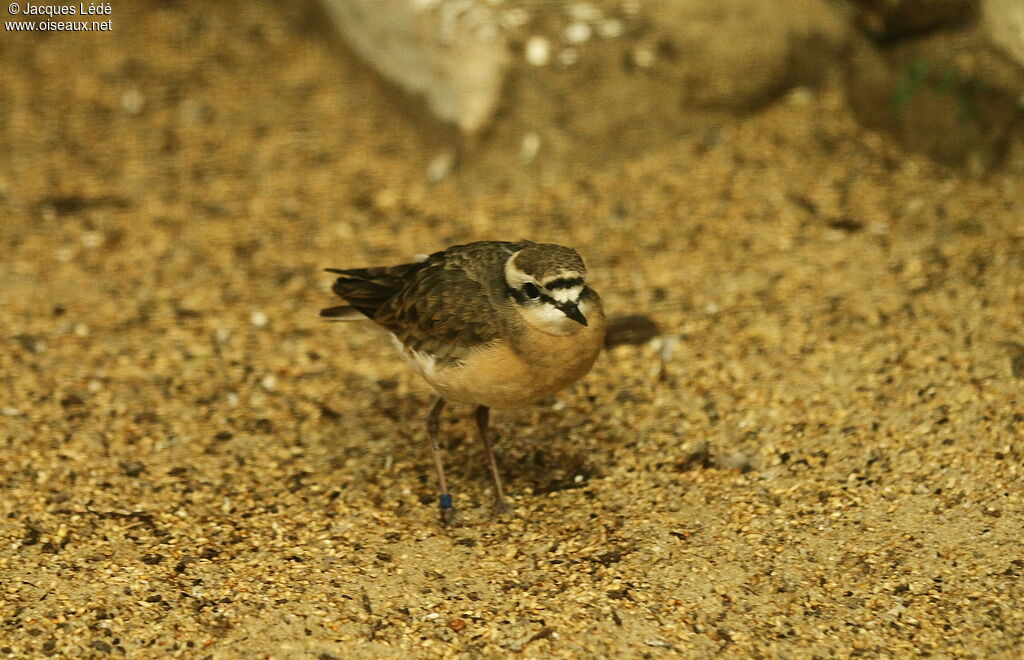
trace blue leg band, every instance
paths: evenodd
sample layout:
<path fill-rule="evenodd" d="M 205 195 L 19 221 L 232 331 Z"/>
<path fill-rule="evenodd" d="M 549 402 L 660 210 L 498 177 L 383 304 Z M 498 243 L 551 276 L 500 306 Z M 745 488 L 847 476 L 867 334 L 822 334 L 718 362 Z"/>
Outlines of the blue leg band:
<path fill-rule="evenodd" d="M 452 508 L 452 498 L 450 494 L 440 494 L 439 499 L 440 509 L 448 509 Z"/>

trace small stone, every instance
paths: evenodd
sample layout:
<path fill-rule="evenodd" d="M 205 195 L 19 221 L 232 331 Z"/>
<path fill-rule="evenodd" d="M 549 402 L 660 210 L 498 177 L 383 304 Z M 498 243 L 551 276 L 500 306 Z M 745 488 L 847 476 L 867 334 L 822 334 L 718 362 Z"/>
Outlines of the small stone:
<path fill-rule="evenodd" d="M 789 103 L 795 106 L 801 107 L 809 105 L 814 100 L 814 92 L 810 88 L 801 86 L 792 89 L 788 94 L 787 99 Z"/>
<path fill-rule="evenodd" d="M 447 626 L 452 630 L 456 632 L 463 630 L 466 626 L 466 622 L 462 619 L 458 618 L 454 618 L 447 622 Z"/>
<path fill-rule="evenodd" d="M 599 23 L 597 27 L 597 31 L 600 36 L 604 38 L 616 38 L 620 36 L 624 33 L 624 24 L 619 19 L 609 19 Z"/>
<path fill-rule="evenodd" d="M 653 66 L 656 60 L 656 56 L 654 50 L 648 47 L 637 47 L 632 54 L 634 63 L 639 67 L 644 68 L 649 68 Z"/>
<path fill-rule="evenodd" d="M 145 464 L 139 461 L 127 461 L 119 464 L 125 475 L 129 477 L 137 477 L 146 470 Z"/>
<path fill-rule="evenodd" d="M 454 166 L 455 162 L 455 154 L 453 150 L 447 149 L 437 155 L 429 164 L 427 170 L 427 180 L 431 183 L 437 183 L 446 178 Z"/>
<path fill-rule="evenodd" d="M 564 36 L 567 42 L 573 44 L 579 44 L 588 41 L 592 35 L 592 29 L 589 24 L 581 22 L 576 22 L 571 24 L 565 29 Z"/>
<path fill-rule="evenodd" d="M 102 233 L 97 231 L 85 231 L 80 238 L 82 245 L 87 248 L 96 248 L 102 245 L 104 241 L 104 237 Z"/>
<path fill-rule="evenodd" d="M 510 29 L 519 28 L 528 23 L 531 17 L 529 12 L 520 7 L 512 7 L 502 12 L 500 20 L 503 26 Z"/>
<path fill-rule="evenodd" d="M 551 54 L 551 46 L 549 41 L 543 36 L 533 36 L 527 40 L 524 51 L 526 60 L 531 66 L 545 66 L 550 62 Z"/>
<path fill-rule="evenodd" d="M 541 145 L 541 139 L 539 135 L 533 131 L 524 135 L 521 145 L 520 152 L 520 159 L 525 164 L 529 164 L 534 160 L 540 149 Z"/>
<path fill-rule="evenodd" d="M 65 408 L 74 406 L 78 406 L 83 405 L 84 401 L 78 395 L 74 394 L 70 394 L 60 399 L 60 405 Z"/>
<path fill-rule="evenodd" d="M 145 98 L 141 91 L 137 89 L 131 89 L 124 92 L 121 97 L 121 107 L 128 115 L 136 115 L 140 113 L 145 104 Z"/>
<path fill-rule="evenodd" d="M 253 326 L 258 327 L 262 327 L 266 326 L 269 320 L 267 316 L 264 312 L 260 311 L 254 311 L 250 316 L 250 322 Z"/>

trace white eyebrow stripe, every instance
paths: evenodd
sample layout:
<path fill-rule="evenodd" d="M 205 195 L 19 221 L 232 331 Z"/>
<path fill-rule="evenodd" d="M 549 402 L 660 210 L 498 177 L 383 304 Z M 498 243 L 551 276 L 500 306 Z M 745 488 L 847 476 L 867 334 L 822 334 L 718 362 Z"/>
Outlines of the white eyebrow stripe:
<path fill-rule="evenodd" d="M 551 291 L 547 291 L 547 295 L 558 302 L 564 302 L 577 301 L 583 290 L 584 286 L 581 285 L 569 288 L 562 288 Z"/>

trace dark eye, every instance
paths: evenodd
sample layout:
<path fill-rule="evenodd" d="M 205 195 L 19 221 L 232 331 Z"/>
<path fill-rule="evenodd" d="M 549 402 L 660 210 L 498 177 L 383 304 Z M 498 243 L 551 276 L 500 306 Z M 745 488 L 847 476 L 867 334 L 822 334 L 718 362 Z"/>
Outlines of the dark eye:
<path fill-rule="evenodd" d="M 537 286 L 531 282 L 526 282 L 522 287 L 522 291 L 525 296 L 530 299 L 534 299 L 539 298 L 540 292 Z"/>

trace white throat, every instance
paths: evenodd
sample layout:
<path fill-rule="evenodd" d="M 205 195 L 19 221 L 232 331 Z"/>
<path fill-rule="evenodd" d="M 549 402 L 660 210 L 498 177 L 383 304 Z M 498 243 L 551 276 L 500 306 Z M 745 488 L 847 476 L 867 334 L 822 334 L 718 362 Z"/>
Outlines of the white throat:
<path fill-rule="evenodd" d="M 576 321 L 569 318 L 560 310 L 550 303 L 541 302 L 533 305 L 518 306 L 519 311 L 526 323 L 535 329 L 550 335 L 559 336 L 569 336 L 582 330 L 586 327 Z M 591 310 L 589 304 L 585 301 L 580 303 L 580 310 L 586 318 Z"/>

